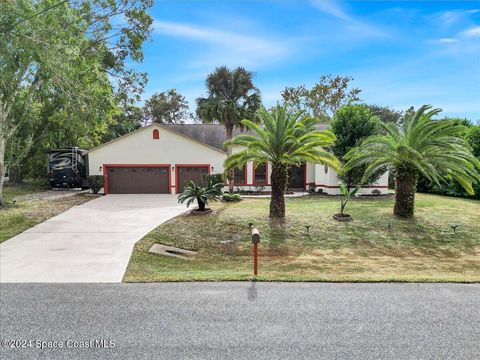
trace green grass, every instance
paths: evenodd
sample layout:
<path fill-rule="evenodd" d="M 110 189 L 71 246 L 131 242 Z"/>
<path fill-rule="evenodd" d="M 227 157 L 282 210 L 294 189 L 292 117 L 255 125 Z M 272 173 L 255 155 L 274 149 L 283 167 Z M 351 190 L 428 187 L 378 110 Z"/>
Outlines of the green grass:
<path fill-rule="evenodd" d="M 444 197 L 433 195 L 417 194 L 416 218 L 409 220 L 399 220 L 392 216 L 393 198 L 378 199 L 368 198 L 356 199 L 347 205 L 347 210 L 355 219 L 350 223 L 340 223 L 333 220 L 331 216 L 338 211 L 339 199 L 330 197 L 287 198 L 287 217 L 285 223 L 272 223 L 268 218 L 269 199 L 246 199 L 239 203 L 226 203 L 213 204 L 214 214 L 203 216 L 181 215 L 158 227 L 137 243 L 124 278 L 125 282 L 248 280 L 252 278 L 252 264 L 250 234 L 248 223 L 252 222 L 259 228 L 262 236 L 259 253 L 259 280 L 274 281 L 431 281 L 480 282 L 480 201 Z M 191 261 L 164 257 L 147 252 L 154 242 L 198 251 L 197 257 Z M 455 234 L 450 226 L 460 224 Z M 305 225 L 311 225 L 308 234 Z"/>
<path fill-rule="evenodd" d="M 70 197 L 53 200 L 42 200 L 20 201 L 15 205 L 11 205 L 5 208 L 0 208 L 0 243 L 7 240 L 16 235 L 44 221 L 69 209 L 74 206 L 84 203 L 92 199 L 92 197 L 86 197 L 82 195 L 76 195 Z M 27 190 L 21 189 L 9 188 L 9 197 L 13 194 L 28 194 Z"/>
<path fill-rule="evenodd" d="M 26 182 L 20 186 L 16 186 L 4 185 L 3 192 L 4 200 L 9 204 L 15 197 L 20 196 L 27 195 L 44 191 L 48 189 L 47 185 L 40 184 L 36 182 Z"/>

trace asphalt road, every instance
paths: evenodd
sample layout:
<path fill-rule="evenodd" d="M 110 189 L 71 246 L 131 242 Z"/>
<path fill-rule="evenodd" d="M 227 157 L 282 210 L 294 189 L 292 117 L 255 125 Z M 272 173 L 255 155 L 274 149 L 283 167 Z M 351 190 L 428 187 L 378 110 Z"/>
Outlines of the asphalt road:
<path fill-rule="evenodd" d="M 12 346 L 10 340 L 24 340 L 13 344 L 24 348 L 0 348 L 0 359 L 303 359 L 480 359 L 480 284 L 469 285 L 453 284 L 330 284 L 308 283 L 239 283 L 98 284 L 0 284 L 0 338 L 8 341 L 2 346 Z M 114 346 L 99 348 L 81 348 L 80 345 L 95 344 L 87 341 L 104 339 L 104 344 Z M 41 341 L 56 341 L 63 344 L 63 348 L 40 349 Z"/>

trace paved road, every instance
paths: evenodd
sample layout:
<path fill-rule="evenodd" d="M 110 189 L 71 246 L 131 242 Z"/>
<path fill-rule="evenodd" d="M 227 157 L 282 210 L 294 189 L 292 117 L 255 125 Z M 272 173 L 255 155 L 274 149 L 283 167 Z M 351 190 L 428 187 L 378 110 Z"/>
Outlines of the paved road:
<path fill-rule="evenodd" d="M 92 339 L 115 340 L 115 347 L 87 349 L 76 348 L 58 349 L 0 349 L 1 359 L 57 359 L 340 359 L 480 359 L 480 285 L 424 284 L 385 284 L 249 283 L 232 283 L 102 284 L 1 284 L 0 329 L 2 339 L 13 339 L 53 341 L 86 341 Z"/>
<path fill-rule="evenodd" d="M 178 204 L 175 195 L 134 194 L 129 195 L 108 195 L 75 207 L 6 241 L 0 245 L 0 282 L 121 282 L 133 248 L 134 244 L 146 234 L 160 224 L 186 211 L 186 206 Z"/>

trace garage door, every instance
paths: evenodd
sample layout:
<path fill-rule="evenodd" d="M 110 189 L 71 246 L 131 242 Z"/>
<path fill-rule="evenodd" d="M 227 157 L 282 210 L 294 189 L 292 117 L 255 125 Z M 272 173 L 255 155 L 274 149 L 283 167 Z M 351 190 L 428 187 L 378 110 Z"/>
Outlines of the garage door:
<path fill-rule="evenodd" d="M 204 184 L 207 176 L 209 175 L 209 166 L 206 165 L 204 166 L 177 165 L 177 193 L 180 193 L 184 191 L 184 187 L 188 182 L 193 181 L 198 185 Z"/>
<path fill-rule="evenodd" d="M 153 193 L 169 193 L 169 166 L 154 166 L 107 166 L 106 170 L 107 174 L 107 192 L 110 194 L 130 194 Z"/>

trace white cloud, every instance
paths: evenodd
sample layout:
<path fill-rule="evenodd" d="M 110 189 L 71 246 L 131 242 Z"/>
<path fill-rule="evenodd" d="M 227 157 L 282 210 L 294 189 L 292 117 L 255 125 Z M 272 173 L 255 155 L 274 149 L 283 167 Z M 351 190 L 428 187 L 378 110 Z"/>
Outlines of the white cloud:
<path fill-rule="evenodd" d="M 450 44 L 450 43 L 454 43 L 458 42 L 458 39 L 454 38 L 442 38 L 438 40 L 439 43 Z"/>
<path fill-rule="evenodd" d="M 261 66 L 271 61 L 282 59 L 289 55 L 293 51 L 288 44 L 288 40 L 283 39 L 279 41 L 258 36 L 251 36 L 234 32 L 205 27 L 189 24 L 156 20 L 154 23 L 154 29 L 155 33 L 173 36 L 202 42 L 210 46 L 208 50 L 208 55 L 202 55 L 195 61 L 192 64 L 207 66 L 214 64 L 225 63 L 229 65 Z"/>
<path fill-rule="evenodd" d="M 461 36 L 468 37 L 480 37 L 480 26 L 476 26 L 474 27 L 473 27 L 460 33 Z"/>
<path fill-rule="evenodd" d="M 470 53 L 475 53 L 480 51 L 480 42 L 476 39 L 480 37 L 480 26 L 476 26 L 465 30 L 458 32 L 454 37 L 442 38 L 432 41 L 431 43 L 443 46 L 442 50 L 451 53 L 455 54 Z"/>
<path fill-rule="evenodd" d="M 370 37 L 383 37 L 387 35 L 384 30 L 379 28 L 364 21 L 358 19 L 353 16 L 346 11 L 339 0 L 313 0 L 312 3 L 315 8 L 322 12 L 326 14 L 334 17 L 340 20 L 348 25 L 348 30 L 358 35 Z"/>

